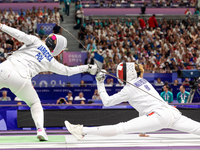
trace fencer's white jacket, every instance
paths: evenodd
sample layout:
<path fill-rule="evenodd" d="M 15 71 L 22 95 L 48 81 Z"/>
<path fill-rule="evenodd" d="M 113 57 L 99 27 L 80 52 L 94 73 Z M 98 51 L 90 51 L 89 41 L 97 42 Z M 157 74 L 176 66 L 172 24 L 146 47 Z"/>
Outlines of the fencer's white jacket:
<path fill-rule="evenodd" d="M 52 55 L 50 51 L 46 45 L 37 37 L 33 35 L 29 35 L 16 29 L 9 27 L 5 25 L 2 25 L 1 28 L 2 31 L 5 32 L 13 37 L 19 41 L 24 43 L 25 44 L 10 56 L 7 59 L 12 62 L 16 69 L 20 74 L 21 76 L 26 78 L 29 77 L 31 78 L 38 74 L 38 73 L 46 71 L 50 71 L 58 74 L 71 76 L 71 75 L 87 71 L 88 67 L 87 65 L 84 65 L 76 67 L 68 67 L 58 62 Z"/>
<path fill-rule="evenodd" d="M 147 115 L 152 112 L 155 112 L 155 109 L 169 109 L 174 110 L 179 112 L 177 109 L 169 105 L 161 98 L 159 94 L 154 88 L 148 81 L 144 79 L 139 77 L 129 82 L 132 84 L 126 84 L 121 91 L 111 96 L 108 95 L 105 88 L 104 83 L 97 82 L 97 86 L 100 97 L 105 107 L 106 106 L 111 106 L 122 103 L 123 102 L 129 102 L 130 105 L 138 111 L 140 116 L 143 115 Z M 151 94 L 150 95 L 144 92 L 140 90 L 141 89 Z M 155 98 L 151 96 L 151 95 L 157 97 Z M 132 86 L 134 85 L 138 87 L 136 87 Z"/>

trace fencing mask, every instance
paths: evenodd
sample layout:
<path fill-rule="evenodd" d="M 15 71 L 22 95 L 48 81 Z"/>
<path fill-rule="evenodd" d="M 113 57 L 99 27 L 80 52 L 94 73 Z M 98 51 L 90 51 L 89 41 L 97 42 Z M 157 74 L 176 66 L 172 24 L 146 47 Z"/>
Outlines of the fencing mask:
<path fill-rule="evenodd" d="M 138 71 L 139 69 L 138 74 L 135 69 L 135 64 L 134 62 L 130 62 L 126 63 L 127 62 L 120 62 L 122 63 L 118 64 L 117 69 L 117 76 L 119 79 L 117 80 L 121 83 L 122 83 L 126 84 L 127 83 L 123 81 L 127 81 L 129 82 L 134 79 L 138 77 L 139 77 L 141 72 L 140 73 L 139 65 L 137 65 L 138 67 Z"/>
<path fill-rule="evenodd" d="M 45 41 L 47 46 L 52 48 L 53 50 L 52 55 L 55 56 L 59 55 L 64 49 L 65 51 L 65 49 L 67 45 L 67 40 L 64 36 L 55 34 L 50 34 L 46 39 Z M 56 45 L 55 42 L 53 41 L 57 40 L 57 41 Z"/>

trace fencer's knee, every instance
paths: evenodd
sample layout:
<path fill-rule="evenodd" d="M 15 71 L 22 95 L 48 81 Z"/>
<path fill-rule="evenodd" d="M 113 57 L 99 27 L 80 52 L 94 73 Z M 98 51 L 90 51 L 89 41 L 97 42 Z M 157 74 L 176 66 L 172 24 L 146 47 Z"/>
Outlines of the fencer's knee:
<path fill-rule="evenodd" d="M 122 123 L 119 123 L 115 125 L 116 131 L 116 135 L 120 134 L 124 134 L 125 133 L 125 129 L 124 125 L 125 127 L 125 122 L 120 122 Z"/>
<path fill-rule="evenodd" d="M 34 103 L 28 103 L 30 104 L 27 103 L 28 106 L 32 108 L 34 106 L 41 106 L 41 102 L 39 101 Z"/>

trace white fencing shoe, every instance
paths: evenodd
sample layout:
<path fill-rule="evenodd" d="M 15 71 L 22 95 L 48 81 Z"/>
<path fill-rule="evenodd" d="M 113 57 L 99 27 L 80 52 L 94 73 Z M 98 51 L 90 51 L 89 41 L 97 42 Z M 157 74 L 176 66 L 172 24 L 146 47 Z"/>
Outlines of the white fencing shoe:
<path fill-rule="evenodd" d="M 80 140 L 84 137 L 83 130 L 83 125 L 75 125 L 71 124 L 67 121 L 64 122 L 66 127 L 71 134 L 76 138 L 79 140 Z"/>
<path fill-rule="evenodd" d="M 38 129 L 37 132 L 37 139 L 39 139 L 41 141 L 48 141 L 48 135 L 47 137 L 46 133 L 44 129 Z"/>

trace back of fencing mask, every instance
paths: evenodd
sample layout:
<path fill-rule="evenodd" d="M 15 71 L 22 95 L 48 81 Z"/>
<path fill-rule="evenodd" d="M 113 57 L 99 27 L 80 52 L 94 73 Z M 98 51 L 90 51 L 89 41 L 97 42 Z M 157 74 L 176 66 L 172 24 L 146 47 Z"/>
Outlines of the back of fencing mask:
<path fill-rule="evenodd" d="M 59 55 L 67 46 L 67 40 L 64 36 L 55 34 L 54 33 L 52 37 L 52 34 L 50 34 L 46 39 L 45 41 L 47 46 L 52 48 L 53 50 L 52 55 L 55 56 Z M 55 45 L 54 42 L 56 39 L 57 41 L 57 42 Z"/>
<path fill-rule="evenodd" d="M 127 62 L 120 62 L 122 63 L 118 64 L 117 69 L 117 76 L 119 79 L 117 80 L 121 83 L 122 83 L 126 84 L 127 83 L 123 81 L 127 81 L 129 82 L 134 79 L 140 76 L 140 72 L 139 65 L 137 65 L 139 70 L 138 74 L 135 69 L 135 64 L 134 62 L 130 62 L 126 63 Z"/>

